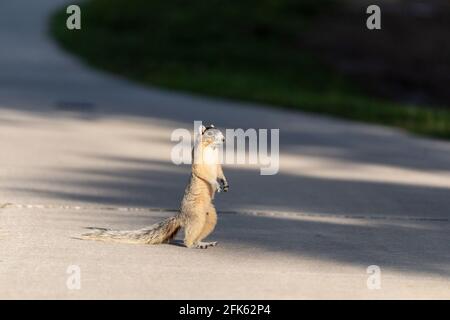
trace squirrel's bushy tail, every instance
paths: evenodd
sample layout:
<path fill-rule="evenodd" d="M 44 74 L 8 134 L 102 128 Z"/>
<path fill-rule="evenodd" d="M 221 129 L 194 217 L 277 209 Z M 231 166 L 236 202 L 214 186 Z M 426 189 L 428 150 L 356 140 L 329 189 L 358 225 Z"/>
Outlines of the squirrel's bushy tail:
<path fill-rule="evenodd" d="M 82 235 L 80 239 L 104 241 L 150 244 L 157 244 L 166 243 L 175 237 L 176 234 L 181 227 L 181 220 L 178 215 L 142 229 L 125 231 L 96 228 L 90 228 L 92 231 Z"/>

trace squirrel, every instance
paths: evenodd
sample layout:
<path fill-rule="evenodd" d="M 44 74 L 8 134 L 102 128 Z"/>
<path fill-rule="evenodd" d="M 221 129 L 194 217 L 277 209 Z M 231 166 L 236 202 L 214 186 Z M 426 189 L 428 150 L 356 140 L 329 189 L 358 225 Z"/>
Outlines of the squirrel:
<path fill-rule="evenodd" d="M 228 192 L 229 185 L 219 162 L 219 156 L 218 147 L 224 143 L 225 139 L 222 133 L 212 125 L 206 127 L 201 124 L 195 137 L 194 146 L 192 150 L 192 169 L 190 179 L 184 194 L 179 211 L 176 215 L 161 222 L 142 229 L 125 231 L 97 228 L 89 228 L 94 230 L 82 235 L 82 239 L 148 244 L 156 244 L 169 243 L 181 228 L 185 229 L 184 243 L 186 247 L 203 249 L 216 246 L 217 242 L 202 242 L 215 228 L 217 221 L 217 214 L 213 202 L 215 192 Z"/>

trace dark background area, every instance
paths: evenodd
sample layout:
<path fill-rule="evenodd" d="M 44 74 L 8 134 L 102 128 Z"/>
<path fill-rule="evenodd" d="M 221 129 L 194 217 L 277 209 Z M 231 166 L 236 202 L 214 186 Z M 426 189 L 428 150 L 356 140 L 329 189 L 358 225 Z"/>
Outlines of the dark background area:
<path fill-rule="evenodd" d="M 89 64 L 146 84 L 207 95 L 266 103 L 275 106 L 394 126 L 416 133 L 445 138 L 450 138 L 450 43 L 450 3 L 440 0 L 418 1 L 377 1 L 381 9 L 382 30 L 368 30 L 366 25 L 368 1 L 338 0 L 255 0 L 233 1 L 212 0 L 208 1 L 116 0 L 91 0 L 80 3 L 83 14 L 83 28 L 76 32 L 67 32 L 65 25 L 67 14 L 63 9 L 53 18 L 52 33 L 63 47 L 80 56 Z"/>
<path fill-rule="evenodd" d="M 445 107 L 450 107 L 450 2 L 441 0 L 413 1 L 378 1 L 382 8 L 382 30 L 374 32 L 361 28 L 361 12 L 368 1 L 349 1 L 345 7 L 336 6 L 336 11 L 332 11 L 315 20 L 310 31 L 300 36 L 299 45 L 312 50 L 328 63 L 361 84 L 370 92 L 376 95 L 406 103 L 439 105 Z M 331 23 L 334 28 L 328 28 Z"/>

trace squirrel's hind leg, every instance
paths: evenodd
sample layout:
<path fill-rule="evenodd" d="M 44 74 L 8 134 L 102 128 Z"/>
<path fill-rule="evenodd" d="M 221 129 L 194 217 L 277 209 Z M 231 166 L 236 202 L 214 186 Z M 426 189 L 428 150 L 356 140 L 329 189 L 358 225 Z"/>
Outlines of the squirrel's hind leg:
<path fill-rule="evenodd" d="M 216 225 L 217 221 L 217 214 L 215 209 L 213 205 L 211 204 L 206 212 L 205 221 L 203 228 L 196 240 L 196 248 L 205 249 L 209 247 L 212 247 L 217 245 L 217 241 L 211 242 L 202 242 L 202 240 L 206 238 L 214 229 Z"/>
<path fill-rule="evenodd" d="M 202 230 L 197 239 L 196 238 L 197 242 L 200 242 L 208 236 L 214 229 L 217 223 L 217 214 L 215 209 L 213 205 L 211 204 L 208 208 L 205 215 L 205 222 Z"/>
<path fill-rule="evenodd" d="M 190 217 L 189 218 L 186 222 L 184 227 L 185 231 L 185 236 L 184 243 L 186 247 L 191 248 L 196 247 L 198 241 L 197 240 L 200 234 L 201 234 L 205 224 L 205 215 L 201 214 L 203 215 L 194 215 Z"/>
<path fill-rule="evenodd" d="M 217 214 L 215 209 L 213 205 L 211 204 L 203 215 L 190 219 L 185 228 L 185 245 L 190 248 L 207 249 L 205 248 L 216 246 L 218 242 L 202 242 L 202 240 L 208 236 L 214 229 L 217 222 Z"/>

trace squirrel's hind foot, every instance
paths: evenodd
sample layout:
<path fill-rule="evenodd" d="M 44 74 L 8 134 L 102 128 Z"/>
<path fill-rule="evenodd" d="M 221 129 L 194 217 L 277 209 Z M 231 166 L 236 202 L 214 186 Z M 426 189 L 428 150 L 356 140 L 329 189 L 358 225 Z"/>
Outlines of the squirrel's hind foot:
<path fill-rule="evenodd" d="M 195 247 L 195 248 L 200 249 L 207 249 L 209 247 L 213 247 L 217 245 L 219 243 L 216 241 L 212 242 L 198 242 Z"/>

